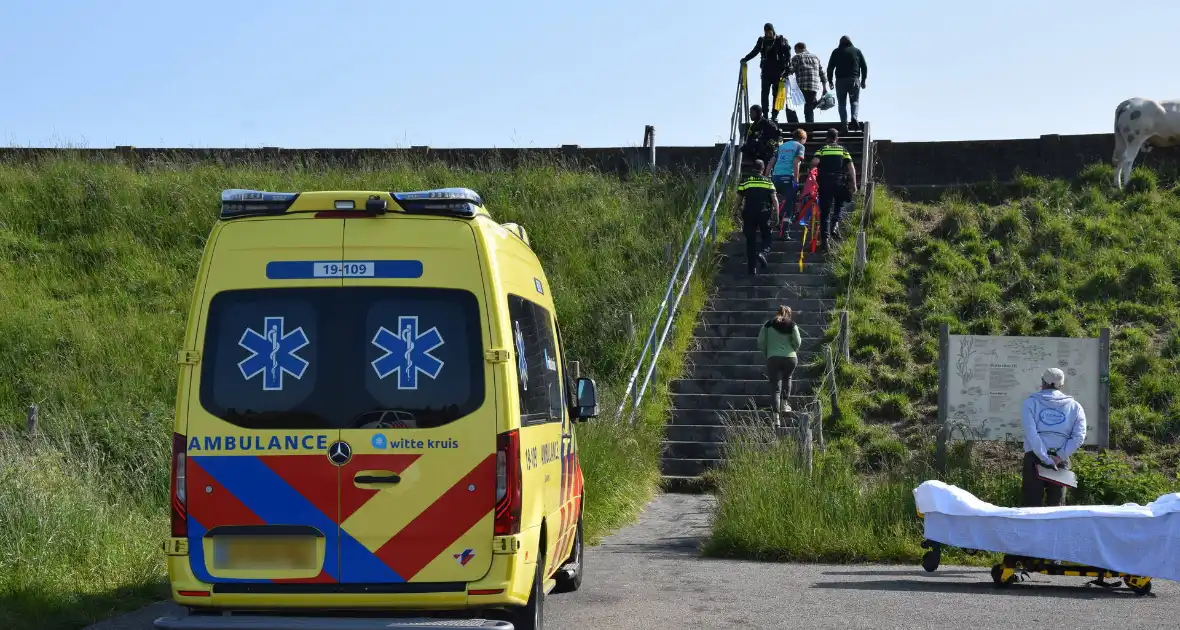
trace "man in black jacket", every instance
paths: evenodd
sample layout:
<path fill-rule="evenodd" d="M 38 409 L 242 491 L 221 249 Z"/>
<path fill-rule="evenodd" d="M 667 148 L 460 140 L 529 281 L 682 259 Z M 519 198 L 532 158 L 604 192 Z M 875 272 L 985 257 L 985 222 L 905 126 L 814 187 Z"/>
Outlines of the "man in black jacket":
<path fill-rule="evenodd" d="M 781 138 L 781 133 L 778 125 L 763 116 L 763 109 L 756 104 L 750 107 L 751 122 L 746 133 L 746 138 L 741 148 L 742 161 L 747 164 L 751 164 L 755 160 L 760 161 L 764 166 L 759 174 L 768 176 L 765 166 L 770 165 L 776 154 Z"/>
<path fill-rule="evenodd" d="M 860 90 L 866 88 L 867 72 L 867 65 L 860 50 L 854 46 L 848 36 L 842 36 L 838 47 L 831 54 L 828 66 L 828 81 L 835 86 L 838 102 L 838 108 L 843 130 L 846 134 L 850 128 L 846 103 L 851 103 L 851 128 L 856 130 L 859 126 L 858 119 Z"/>
<path fill-rule="evenodd" d="M 774 27 L 771 23 L 765 23 L 764 28 L 764 35 L 758 38 L 752 50 L 740 61 L 744 64 L 760 53 L 761 104 L 763 111 L 771 111 L 770 119 L 777 121 L 778 110 L 772 110 L 773 102 L 768 100 L 768 96 L 773 95 L 777 99 L 779 82 L 783 77 L 790 59 L 790 46 L 785 38 L 776 34 Z M 797 116 L 794 111 L 787 108 L 788 122 L 798 122 Z"/>

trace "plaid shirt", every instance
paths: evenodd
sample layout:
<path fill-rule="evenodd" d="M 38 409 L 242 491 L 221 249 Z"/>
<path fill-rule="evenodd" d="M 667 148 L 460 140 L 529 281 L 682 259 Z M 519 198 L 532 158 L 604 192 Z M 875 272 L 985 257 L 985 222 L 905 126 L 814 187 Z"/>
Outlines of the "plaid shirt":
<path fill-rule="evenodd" d="M 797 54 L 791 59 L 788 72 L 794 75 L 801 91 L 810 91 L 818 93 L 822 90 L 822 79 L 824 72 L 820 58 L 806 50 Z"/>

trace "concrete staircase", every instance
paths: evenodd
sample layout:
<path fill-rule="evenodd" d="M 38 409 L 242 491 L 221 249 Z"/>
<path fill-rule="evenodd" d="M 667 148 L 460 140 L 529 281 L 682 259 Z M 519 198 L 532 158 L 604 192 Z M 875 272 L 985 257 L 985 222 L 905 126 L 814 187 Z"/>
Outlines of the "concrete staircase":
<path fill-rule="evenodd" d="M 769 423 L 773 397 L 762 356 L 756 347 L 759 328 L 784 304 L 792 308 L 803 339 L 789 405 L 799 411 L 813 398 L 818 377 L 824 331 L 832 323 L 836 292 L 834 281 L 821 253 L 805 253 L 802 273 L 798 265 L 803 229 L 797 226 L 790 231 L 792 240 L 785 242 L 775 237 L 768 259 L 769 267 L 756 275 L 746 274 L 744 237 L 739 231 L 722 245 L 723 260 L 714 284 L 715 289 L 694 331 L 694 340 L 686 357 L 687 377 L 671 383 L 672 410 L 663 445 L 661 468 L 666 481 L 690 481 L 722 461 L 726 433 L 726 416 Z"/>

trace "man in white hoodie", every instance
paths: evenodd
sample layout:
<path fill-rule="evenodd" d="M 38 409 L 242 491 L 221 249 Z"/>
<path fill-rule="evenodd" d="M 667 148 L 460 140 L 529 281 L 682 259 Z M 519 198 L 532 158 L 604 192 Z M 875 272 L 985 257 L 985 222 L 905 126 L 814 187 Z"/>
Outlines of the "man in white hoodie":
<path fill-rule="evenodd" d="M 1028 507 L 1055 506 L 1064 505 L 1065 487 L 1039 479 L 1035 466 L 1039 463 L 1049 468 L 1069 468 L 1068 458 L 1083 445 L 1086 431 L 1086 418 L 1081 403 L 1059 390 L 1064 384 L 1065 376 L 1062 370 L 1055 368 L 1045 369 L 1041 379 L 1041 390 L 1030 395 L 1023 404 L 1022 422 L 1025 435 L 1022 480 L 1023 506 Z"/>

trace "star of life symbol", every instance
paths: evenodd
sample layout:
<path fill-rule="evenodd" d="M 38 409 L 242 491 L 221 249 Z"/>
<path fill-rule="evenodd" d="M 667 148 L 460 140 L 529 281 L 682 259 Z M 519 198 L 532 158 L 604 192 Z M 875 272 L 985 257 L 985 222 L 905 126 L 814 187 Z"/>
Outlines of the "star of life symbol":
<path fill-rule="evenodd" d="M 239 340 L 239 345 L 250 352 L 250 356 L 240 362 L 238 366 L 244 378 L 250 380 L 262 373 L 263 391 L 282 391 L 284 383 L 284 374 L 290 375 L 297 379 L 301 379 L 309 363 L 295 353 L 310 343 L 301 326 L 290 332 L 285 332 L 284 317 L 265 317 L 262 334 L 248 327 Z"/>
<path fill-rule="evenodd" d="M 528 367 L 525 355 L 523 335 L 520 326 L 519 320 L 514 320 L 515 332 L 515 342 L 517 357 L 517 363 L 520 385 L 527 392 L 528 386 Z"/>
<path fill-rule="evenodd" d="M 386 353 L 371 364 L 380 380 L 394 373 L 398 374 L 397 389 L 417 390 L 418 385 L 418 373 L 424 374 L 432 379 L 436 379 L 444 366 L 444 362 L 430 354 L 445 343 L 436 326 L 419 334 L 419 320 L 417 316 L 399 316 L 396 334 L 383 326 L 379 328 L 371 343 Z"/>

